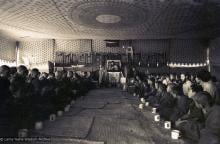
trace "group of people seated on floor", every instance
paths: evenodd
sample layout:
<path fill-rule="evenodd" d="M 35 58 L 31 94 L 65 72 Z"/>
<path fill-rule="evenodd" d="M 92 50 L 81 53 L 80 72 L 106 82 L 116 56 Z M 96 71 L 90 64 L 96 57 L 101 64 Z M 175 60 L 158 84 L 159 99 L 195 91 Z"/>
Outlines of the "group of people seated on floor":
<path fill-rule="evenodd" d="M 35 68 L 29 71 L 25 66 L 13 67 L 9 67 L 4 65 L 0 67 L 0 94 L 1 98 L 0 105 L 0 137 L 6 137 L 17 136 L 17 131 L 20 129 L 31 129 L 35 121 L 42 121 L 48 119 L 50 114 L 56 114 L 57 111 L 61 110 L 63 111 L 65 106 L 69 104 L 73 100 L 77 99 L 79 97 L 84 95 L 92 88 L 91 77 L 88 72 L 82 72 L 78 75 L 76 72 L 68 71 L 57 71 L 54 73 L 48 73 L 50 74 L 44 72 L 40 73 L 38 69 Z"/>
<path fill-rule="evenodd" d="M 171 74 L 169 75 L 151 75 L 145 76 L 141 78 L 137 75 L 132 80 L 132 84 L 135 85 L 135 93 L 141 98 L 145 98 L 145 100 L 149 102 L 151 106 L 157 108 L 157 113 L 159 113 L 160 117 L 166 121 L 171 121 L 173 129 L 177 129 L 181 131 L 182 136 L 187 139 L 189 139 L 200 144 L 220 144 L 220 99 L 218 83 L 215 77 L 210 74 L 207 70 L 201 70 L 195 75 L 184 74 L 178 75 Z"/>

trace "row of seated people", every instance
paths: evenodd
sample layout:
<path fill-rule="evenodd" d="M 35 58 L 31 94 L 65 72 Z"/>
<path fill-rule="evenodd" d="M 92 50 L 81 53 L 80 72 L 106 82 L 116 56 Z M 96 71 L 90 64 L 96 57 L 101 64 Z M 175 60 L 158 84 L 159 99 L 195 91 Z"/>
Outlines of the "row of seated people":
<path fill-rule="evenodd" d="M 135 92 L 141 97 L 145 98 L 145 100 L 149 102 L 152 107 L 156 107 L 159 114 L 161 118 L 172 123 L 172 128 L 180 130 L 183 136 L 184 137 L 196 143 L 203 144 L 220 144 L 220 101 L 219 90 L 217 87 L 218 84 L 215 77 L 212 77 L 210 73 L 205 70 L 200 70 L 196 76 L 186 74 L 188 75 L 181 74 L 181 76 L 175 76 L 171 74 L 170 76 L 157 76 L 149 75 L 146 79 L 142 80 L 137 76 L 134 82 L 135 88 Z"/>
<path fill-rule="evenodd" d="M 81 96 L 85 95 L 91 87 L 91 79 L 89 75 L 81 73 L 85 75 L 78 75 L 77 73 L 70 71 L 58 71 L 54 73 L 40 73 L 38 69 L 32 69 L 29 74 L 28 70 L 25 66 L 13 67 L 11 68 L 5 65 L 0 67 L 0 94 L 1 98 L 0 105 L 0 137 L 17 136 L 17 131 L 20 129 L 29 129 L 33 128 L 34 122 L 38 121 L 42 121 L 48 119 L 49 115 L 55 113 L 60 110 L 64 110 L 64 107 L 74 100 Z"/>

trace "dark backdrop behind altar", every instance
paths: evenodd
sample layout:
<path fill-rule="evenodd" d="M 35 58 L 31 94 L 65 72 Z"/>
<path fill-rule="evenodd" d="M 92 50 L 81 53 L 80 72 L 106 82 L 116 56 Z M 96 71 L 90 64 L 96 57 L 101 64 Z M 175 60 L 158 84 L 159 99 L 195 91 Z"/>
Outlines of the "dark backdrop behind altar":
<path fill-rule="evenodd" d="M 82 54 L 100 53 L 124 54 L 126 50 L 121 47 L 133 46 L 134 53 L 148 54 L 155 53 L 162 53 L 166 54 L 166 59 L 167 63 L 186 63 L 190 64 L 197 63 L 205 63 L 207 59 L 207 48 L 211 49 L 210 50 L 210 57 L 211 69 L 215 75 L 220 76 L 220 47 L 220 38 L 216 38 L 211 40 L 209 46 L 205 45 L 198 39 L 174 39 L 152 40 L 136 40 L 128 41 L 124 40 L 120 42 L 120 47 L 106 47 L 105 40 L 88 40 L 90 39 L 82 40 L 55 40 L 49 39 L 45 40 L 27 40 L 19 41 L 19 58 L 18 56 L 19 63 L 28 63 L 33 66 L 46 63 L 49 61 L 55 62 L 57 52 L 63 52 L 66 54 L 70 53 L 79 55 Z M 9 40 L 4 38 L 0 38 L 0 59 L 9 62 L 16 60 L 16 56 L 15 52 L 16 42 L 12 40 Z M 180 72 L 185 71 L 189 72 L 195 70 L 184 68 L 185 69 L 177 68 L 169 68 L 162 65 L 162 71 L 167 72 Z M 144 71 L 148 70 L 154 72 L 161 71 L 161 66 L 158 68 L 150 68 L 145 66 L 140 69 Z"/>

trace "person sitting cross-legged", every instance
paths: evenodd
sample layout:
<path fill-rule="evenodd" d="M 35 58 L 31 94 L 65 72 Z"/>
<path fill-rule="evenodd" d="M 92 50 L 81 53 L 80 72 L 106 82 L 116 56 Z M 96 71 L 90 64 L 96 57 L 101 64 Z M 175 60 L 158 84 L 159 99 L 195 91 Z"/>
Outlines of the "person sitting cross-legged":
<path fill-rule="evenodd" d="M 169 120 L 173 123 L 185 114 L 186 114 L 189 108 L 189 102 L 187 97 L 183 95 L 179 95 L 179 88 L 175 83 L 174 85 L 173 83 L 168 85 L 167 92 L 169 92 L 174 99 L 172 100 L 174 100 L 172 104 L 171 103 L 170 107 L 166 107 L 166 106 L 162 108 L 160 106 L 159 112 L 161 116 L 162 117 L 163 117 L 168 120 Z"/>
<path fill-rule="evenodd" d="M 158 106 L 160 101 L 162 97 L 166 96 L 166 92 L 167 94 L 166 89 L 166 85 L 162 84 L 162 82 L 156 82 L 155 85 L 155 89 L 156 87 L 157 91 L 156 95 L 152 96 L 149 97 L 148 100 L 151 106 L 156 107 Z"/>
<path fill-rule="evenodd" d="M 1 98 L 0 105 L 0 137 L 4 137 L 11 136 L 12 132 L 11 134 L 10 113 L 10 104 L 12 100 L 11 94 L 9 89 L 10 85 L 9 77 L 10 75 L 10 68 L 8 66 L 4 65 L 3 64 L 0 68 L 0 92 L 1 90 L 0 97 Z"/>
<path fill-rule="evenodd" d="M 198 141 L 200 136 L 200 131 L 204 126 L 205 118 L 201 108 L 199 107 L 198 106 L 197 102 L 195 97 L 202 96 L 205 94 L 201 86 L 197 84 L 192 84 L 189 91 L 188 90 L 188 94 L 187 94 L 190 99 L 190 106 L 189 111 L 175 122 L 175 127 L 181 131 L 183 136 L 184 137 L 190 139 L 194 141 Z"/>
<path fill-rule="evenodd" d="M 155 83 L 155 79 L 154 78 L 150 78 L 147 80 L 149 87 L 148 93 L 147 91 L 144 95 L 144 98 L 147 99 L 152 96 L 155 96 L 157 91 L 156 92 Z"/>
<path fill-rule="evenodd" d="M 21 66 L 18 67 L 18 70 L 16 74 L 11 78 L 11 82 L 10 89 L 12 93 L 13 97 L 12 112 L 13 112 L 12 117 L 12 123 L 15 129 L 27 129 L 31 127 L 32 117 L 32 111 L 31 113 L 32 107 L 31 103 L 32 95 L 32 90 L 29 83 L 28 84 L 27 79 L 28 71 L 26 67 L 21 65 Z"/>
<path fill-rule="evenodd" d="M 171 92 L 173 88 L 176 85 L 172 84 L 168 84 L 166 92 L 164 92 L 163 97 L 161 97 L 160 101 L 159 99 L 159 104 L 158 109 L 160 116 L 166 120 L 169 120 L 170 114 L 171 116 L 172 111 L 174 108 L 176 100 L 175 99 L 171 94 Z"/>
<path fill-rule="evenodd" d="M 200 102 L 199 106 L 201 107 L 206 118 L 205 124 L 205 128 L 200 131 L 200 137 L 199 144 L 219 144 L 220 142 L 220 106 L 216 104 L 213 105 L 212 97 L 207 95 L 207 97 L 199 97 L 197 98 Z"/>
<path fill-rule="evenodd" d="M 220 104 L 220 96 L 218 92 L 218 90 L 215 83 L 212 81 L 212 77 L 209 71 L 205 70 L 202 70 L 197 73 L 196 81 L 202 86 L 204 91 L 208 92 L 212 97 L 213 104 L 214 103 Z"/>

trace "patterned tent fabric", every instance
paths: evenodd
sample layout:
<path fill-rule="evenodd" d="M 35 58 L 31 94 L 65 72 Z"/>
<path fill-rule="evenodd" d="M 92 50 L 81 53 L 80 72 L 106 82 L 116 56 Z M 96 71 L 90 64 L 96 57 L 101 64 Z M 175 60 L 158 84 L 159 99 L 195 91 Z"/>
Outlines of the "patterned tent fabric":
<path fill-rule="evenodd" d="M 219 1 L 215 0 L 204 1 L 188 0 L 94 0 L 24 0 L 0 0 L 0 25 L 2 33 L 18 39 L 22 37 L 29 38 L 45 38 L 76 39 L 89 39 L 93 38 L 98 39 L 136 39 L 153 38 L 157 39 L 179 37 L 185 38 L 190 37 L 195 38 L 208 35 L 210 36 L 217 35 L 219 32 L 218 26 L 220 20 Z M 112 22 L 112 17 L 116 17 L 119 19 L 115 22 Z M 103 23 L 96 19 L 100 17 L 104 18 Z"/>
<path fill-rule="evenodd" d="M 15 60 L 15 50 L 14 52 L 15 48 L 15 42 L 11 40 L 1 39 L 1 36 L 0 38 L 0 59 L 4 60 L 13 61 Z"/>
<path fill-rule="evenodd" d="M 40 63 L 49 61 L 53 61 L 56 52 L 63 52 L 67 54 L 70 53 L 78 54 L 85 53 L 91 53 L 93 48 L 93 52 L 98 53 L 106 53 L 125 54 L 125 49 L 121 48 L 124 46 L 128 46 L 128 41 L 122 41 L 121 47 L 106 47 L 105 40 L 55 40 L 55 44 L 53 46 L 53 40 L 39 40 L 37 41 L 25 41 L 21 42 L 19 47 L 20 53 L 20 60 L 22 63 L 23 57 L 28 57 L 31 61 L 31 63 Z M 169 61 L 175 63 L 204 63 L 206 60 L 206 48 L 201 44 L 199 40 L 191 40 L 186 39 L 182 40 L 132 40 L 132 46 L 135 53 L 147 54 L 160 53 L 165 53 L 169 57 Z M 6 51 L 3 48 L 2 51 Z"/>

